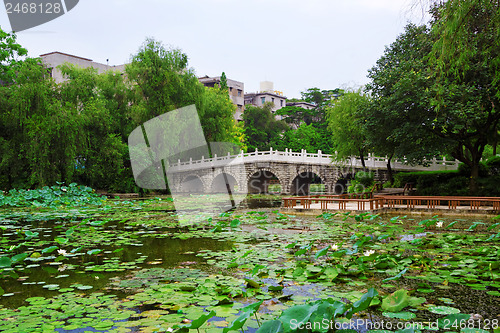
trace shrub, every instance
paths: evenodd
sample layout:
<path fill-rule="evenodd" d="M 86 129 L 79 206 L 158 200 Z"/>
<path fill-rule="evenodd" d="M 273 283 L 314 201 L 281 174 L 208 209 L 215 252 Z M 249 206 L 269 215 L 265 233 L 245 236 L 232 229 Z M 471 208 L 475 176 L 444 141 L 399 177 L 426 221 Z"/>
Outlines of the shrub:
<path fill-rule="evenodd" d="M 458 173 L 463 176 L 470 177 L 471 175 L 471 168 L 467 165 L 463 163 L 460 163 L 458 169 Z M 485 162 L 480 162 L 479 165 L 479 177 L 487 177 L 488 175 L 488 167 Z"/>
<path fill-rule="evenodd" d="M 454 177 L 449 178 L 445 179 L 437 177 L 441 180 L 435 182 L 435 183 L 423 181 L 417 183 L 417 193 L 420 195 L 429 195 L 452 196 L 464 196 L 469 195 L 469 178 L 455 174 Z"/>
<path fill-rule="evenodd" d="M 402 187 L 407 183 L 414 183 L 418 195 L 464 196 L 471 195 L 469 191 L 470 173 L 470 168 L 464 164 L 460 164 L 458 170 L 454 171 L 431 171 L 398 173 L 395 177 L 395 186 Z M 500 196 L 500 187 L 497 185 L 500 184 L 500 156 L 495 156 L 480 164 L 480 169 L 478 182 L 479 192 L 474 194 L 480 196 Z"/>
<path fill-rule="evenodd" d="M 395 187 L 403 187 L 407 183 L 413 183 L 417 188 L 419 184 L 424 187 L 432 186 L 432 184 L 441 183 L 446 181 L 459 175 L 457 171 L 421 171 L 419 172 L 400 172 L 395 175 Z"/>
<path fill-rule="evenodd" d="M 374 181 L 374 174 L 371 172 L 367 172 L 359 171 L 361 172 L 357 172 L 349 187 L 348 188 L 348 192 L 351 193 L 360 193 L 370 191 L 373 185 Z"/>
<path fill-rule="evenodd" d="M 478 181 L 479 188 L 479 192 L 478 195 L 481 196 L 489 196 L 500 197 L 500 186 L 499 188 L 500 180 L 500 176 L 498 173 L 497 175 L 493 175 L 486 178 L 480 178 Z"/>
<path fill-rule="evenodd" d="M 355 180 L 366 187 L 372 186 L 374 181 L 374 173 L 372 172 L 366 172 L 360 171 L 355 174 Z"/>
<path fill-rule="evenodd" d="M 500 175 L 500 156 L 496 155 L 489 158 L 485 163 L 489 170 L 489 174 L 493 176 L 495 176 Z"/>

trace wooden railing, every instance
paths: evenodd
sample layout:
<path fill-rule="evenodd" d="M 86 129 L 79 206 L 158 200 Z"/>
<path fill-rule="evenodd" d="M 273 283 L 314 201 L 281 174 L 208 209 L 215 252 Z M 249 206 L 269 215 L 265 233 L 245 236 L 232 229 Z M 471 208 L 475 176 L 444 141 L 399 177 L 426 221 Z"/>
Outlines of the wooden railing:
<path fill-rule="evenodd" d="M 395 209 L 399 206 L 405 206 L 409 209 L 421 208 L 434 209 L 438 207 L 446 207 L 449 209 L 456 209 L 459 207 L 466 207 L 475 210 L 487 209 L 495 211 L 500 211 L 500 197 L 477 197 L 443 196 L 404 196 L 398 195 L 394 196 L 372 196 L 370 192 L 359 194 L 327 195 L 301 196 L 283 198 L 283 204 L 284 208 L 294 208 L 301 205 L 303 209 L 311 209 L 311 204 L 320 204 L 319 209 L 324 210 L 330 209 L 347 210 L 347 203 L 356 203 L 357 210 L 375 210 L 383 208 Z"/>
<path fill-rule="evenodd" d="M 390 208 L 394 208 L 398 205 L 402 205 L 408 208 L 414 208 L 417 206 L 424 206 L 429 209 L 435 208 L 438 206 L 444 206 L 450 209 L 457 209 L 457 207 L 468 207 L 472 210 L 478 210 L 482 208 L 491 208 L 496 211 L 500 209 L 500 197 L 478 197 L 456 196 L 381 196 L 384 200 L 384 205 Z"/>
<path fill-rule="evenodd" d="M 370 192 L 366 193 L 368 198 L 359 197 L 357 198 L 350 197 L 347 195 L 328 195 L 306 196 L 283 198 L 283 202 L 284 208 L 293 208 L 299 205 L 302 205 L 304 209 L 311 209 L 311 204 L 320 204 L 320 210 L 327 210 L 329 204 L 332 205 L 336 204 L 337 209 L 346 211 L 348 203 L 357 203 L 357 209 L 360 210 L 375 210 L 383 207 L 384 198 L 376 198 L 370 197 Z"/>

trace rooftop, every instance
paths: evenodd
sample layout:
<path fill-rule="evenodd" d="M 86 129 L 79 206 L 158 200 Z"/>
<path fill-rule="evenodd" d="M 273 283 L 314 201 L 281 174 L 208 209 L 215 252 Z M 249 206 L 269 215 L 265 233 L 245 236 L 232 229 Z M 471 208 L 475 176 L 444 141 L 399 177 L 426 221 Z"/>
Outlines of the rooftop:
<path fill-rule="evenodd" d="M 75 58 L 81 59 L 86 61 L 90 61 L 92 62 L 94 60 L 90 59 L 81 57 L 65 53 L 57 51 L 53 51 L 55 52 L 52 52 L 40 55 L 40 57 L 49 56 L 49 55 L 58 54 Z"/>

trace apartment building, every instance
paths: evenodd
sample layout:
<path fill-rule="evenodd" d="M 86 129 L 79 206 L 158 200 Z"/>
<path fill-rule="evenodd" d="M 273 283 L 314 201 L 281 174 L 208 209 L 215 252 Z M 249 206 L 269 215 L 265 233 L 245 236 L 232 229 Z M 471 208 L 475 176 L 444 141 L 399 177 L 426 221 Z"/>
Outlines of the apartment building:
<path fill-rule="evenodd" d="M 317 106 L 316 105 L 308 102 L 302 101 L 298 102 L 287 102 L 286 106 L 294 106 L 309 110 L 313 109 Z"/>
<path fill-rule="evenodd" d="M 105 64 L 95 62 L 91 59 L 81 57 L 61 52 L 56 51 L 45 54 L 39 55 L 42 61 L 50 70 L 51 77 L 55 80 L 56 83 L 60 83 L 65 81 L 68 79 L 63 76 L 61 72 L 57 67 L 65 63 L 70 63 L 78 66 L 82 68 L 86 68 L 91 67 L 97 69 L 98 73 L 102 73 L 111 70 L 122 72 L 124 72 L 125 68 L 125 64 L 120 65 L 116 66 L 112 66 Z"/>
<path fill-rule="evenodd" d="M 245 105 L 249 104 L 260 107 L 266 103 L 271 102 L 273 106 L 271 111 L 274 113 L 281 108 L 287 105 L 286 101 L 287 99 L 281 91 L 274 90 L 274 84 L 269 81 L 264 81 L 260 83 L 260 91 L 255 93 L 245 93 Z M 279 120 L 283 118 L 280 116 L 275 116 Z"/>
<path fill-rule="evenodd" d="M 242 82 L 230 79 L 226 79 L 228 88 L 228 92 L 231 100 L 237 107 L 236 114 L 235 112 L 234 118 L 238 121 L 242 121 L 242 114 L 244 110 L 244 102 L 245 98 L 244 87 L 244 83 Z M 206 76 L 198 78 L 201 83 L 205 86 L 209 87 L 213 87 L 220 84 L 221 76 L 213 77 L 209 77 L 207 74 Z"/>

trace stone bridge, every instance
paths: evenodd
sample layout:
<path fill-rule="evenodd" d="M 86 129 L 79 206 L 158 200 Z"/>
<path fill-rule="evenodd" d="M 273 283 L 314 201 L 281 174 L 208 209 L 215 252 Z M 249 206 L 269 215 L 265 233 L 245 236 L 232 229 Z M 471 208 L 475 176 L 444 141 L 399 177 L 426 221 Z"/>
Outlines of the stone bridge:
<path fill-rule="evenodd" d="M 194 161 L 178 162 L 168 167 L 169 186 L 171 190 L 180 193 L 208 193 L 227 192 L 229 186 L 232 193 L 267 193 L 270 184 L 281 184 L 281 193 L 295 195 L 309 195 L 309 186 L 314 183 L 323 184 L 325 188 L 325 193 L 339 193 L 342 189 L 336 181 L 342 176 L 352 175 L 362 169 L 361 159 L 353 157 L 341 163 L 335 162 L 332 155 L 324 154 L 320 151 L 314 154 L 305 152 L 293 152 L 287 149 L 283 152 L 273 150 L 262 152 L 257 151 L 249 153 L 241 153 L 237 155 L 217 156 L 210 158 Z M 435 160 L 429 161 L 429 166 L 410 166 L 401 161 L 394 160 L 391 164 L 393 171 L 454 170 L 459 166 L 457 161 Z M 368 170 L 373 171 L 377 180 L 382 181 L 386 180 L 387 158 L 368 156 L 365 160 L 365 164 Z"/>

